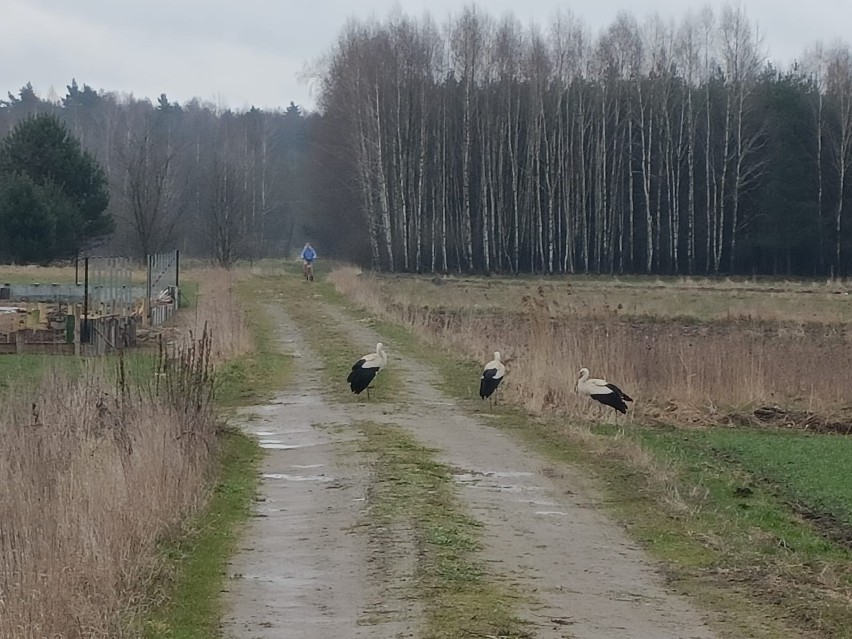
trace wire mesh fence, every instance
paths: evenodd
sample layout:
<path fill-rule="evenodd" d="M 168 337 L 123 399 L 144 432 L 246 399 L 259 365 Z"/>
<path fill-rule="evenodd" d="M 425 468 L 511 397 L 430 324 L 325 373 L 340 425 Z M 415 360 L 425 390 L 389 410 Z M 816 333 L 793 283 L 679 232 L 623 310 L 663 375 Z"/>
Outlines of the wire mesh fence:
<path fill-rule="evenodd" d="M 180 267 L 180 252 L 176 250 L 171 252 L 147 255 L 147 286 L 148 320 L 152 326 L 160 325 L 169 319 L 178 309 L 180 305 L 179 279 Z"/>

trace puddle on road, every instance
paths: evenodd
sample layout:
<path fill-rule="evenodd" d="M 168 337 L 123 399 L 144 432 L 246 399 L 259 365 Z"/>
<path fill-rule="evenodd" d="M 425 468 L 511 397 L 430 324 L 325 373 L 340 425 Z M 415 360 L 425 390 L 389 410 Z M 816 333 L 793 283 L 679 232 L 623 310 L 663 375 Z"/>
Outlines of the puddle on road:
<path fill-rule="evenodd" d="M 541 491 L 546 490 L 542 487 L 538 486 L 527 486 L 511 484 L 494 484 L 486 485 L 470 484 L 470 487 L 480 489 L 503 492 L 514 493 L 518 493 L 530 491 Z"/>
<path fill-rule="evenodd" d="M 310 428 L 283 428 L 276 430 L 270 430 L 252 431 L 253 434 L 259 437 L 267 437 L 265 438 L 287 435 L 310 433 L 314 433 L 314 430 Z"/>
<path fill-rule="evenodd" d="M 568 513 L 560 511 L 536 511 L 535 513 L 536 515 L 549 516 L 555 515 L 562 516 L 568 516 Z"/>
<path fill-rule="evenodd" d="M 472 470 L 468 472 L 453 474 L 455 481 L 462 482 L 470 482 L 479 481 L 483 479 L 496 478 L 515 478 L 533 476 L 533 473 L 521 471 L 486 471 Z"/>
<path fill-rule="evenodd" d="M 278 441 L 264 440 L 259 441 L 259 446 L 266 449 L 287 450 L 300 448 L 303 446 L 297 445 L 288 445 Z"/>
<path fill-rule="evenodd" d="M 334 481 L 334 478 L 322 475 L 294 475 L 282 473 L 266 473 L 261 476 L 266 479 L 274 479 L 290 481 L 303 481 L 326 482 L 330 482 Z"/>
<path fill-rule="evenodd" d="M 276 399 L 269 406 L 278 406 L 315 405 L 325 403 L 322 397 L 316 394 L 306 394 L 302 395 L 289 395 Z"/>
<path fill-rule="evenodd" d="M 468 487 L 496 492 L 517 493 L 540 491 L 546 490 L 542 486 L 517 484 L 501 483 L 500 479 L 533 477 L 535 473 L 523 471 L 496 471 L 472 470 L 468 472 L 457 473 L 453 475 L 454 481 Z M 550 502 L 531 502 L 541 506 L 556 505 Z"/>
<path fill-rule="evenodd" d="M 532 505 L 541 506 L 555 506 L 559 505 L 556 502 L 547 500 L 548 501 L 542 500 L 530 500 L 528 503 Z"/>
<path fill-rule="evenodd" d="M 294 464 L 290 465 L 291 468 L 302 469 L 306 469 L 319 468 L 324 466 L 324 464 L 317 464 L 301 465 Z"/>

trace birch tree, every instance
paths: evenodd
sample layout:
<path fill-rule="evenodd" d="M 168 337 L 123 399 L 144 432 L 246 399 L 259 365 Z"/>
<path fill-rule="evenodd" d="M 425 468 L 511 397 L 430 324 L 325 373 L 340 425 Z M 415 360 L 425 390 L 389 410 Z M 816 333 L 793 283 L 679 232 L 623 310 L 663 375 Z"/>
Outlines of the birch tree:
<path fill-rule="evenodd" d="M 829 55 L 827 73 L 827 93 L 831 103 L 831 110 L 834 121 L 833 133 L 830 137 L 830 153 L 836 178 L 834 213 L 834 274 L 839 277 L 842 273 L 842 236 L 845 199 L 849 172 L 852 165 L 852 55 L 848 46 L 840 46 L 833 49 Z"/>

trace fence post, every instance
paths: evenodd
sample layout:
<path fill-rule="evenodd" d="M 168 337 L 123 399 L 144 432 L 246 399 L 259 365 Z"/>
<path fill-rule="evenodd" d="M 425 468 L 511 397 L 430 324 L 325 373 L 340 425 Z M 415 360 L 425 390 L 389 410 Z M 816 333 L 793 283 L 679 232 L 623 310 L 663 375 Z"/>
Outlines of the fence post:
<path fill-rule="evenodd" d="M 146 269 L 147 273 L 146 284 L 146 293 L 144 301 L 143 316 L 144 325 L 151 326 L 151 306 L 150 301 L 152 290 L 152 272 L 153 256 L 149 254 L 147 256 L 147 264 Z"/>
<path fill-rule="evenodd" d="M 81 319 L 81 343 L 88 343 L 90 339 L 89 330 L 89 257 L 84 257 L 84 290 L 83 311 L 83 315 Z"/>
<path fill-rule="evenodd" d="M 175 293 L 175 304 L 176 308 L 180 308 L 182 306 L 180 298 L 181 297 L 180 290 L 179 280 L 180 268 L 180 250 L 175 248 L 175 275 L 174 279 Z"/>
<path fill-rule="evenodd" d="M 79 304 L 75 303 L 73 306 L 74 320 L 74 334 L 73 338 L 74 344 L 74 354 L 78 356 L 81 355 L 81 331 L 82 325 Z"/>

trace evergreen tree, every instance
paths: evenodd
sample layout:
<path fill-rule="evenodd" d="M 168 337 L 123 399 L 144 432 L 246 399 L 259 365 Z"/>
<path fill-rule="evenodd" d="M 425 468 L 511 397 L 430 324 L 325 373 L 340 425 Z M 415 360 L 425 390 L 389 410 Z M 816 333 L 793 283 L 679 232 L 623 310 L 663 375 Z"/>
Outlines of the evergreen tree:
<path fill-rule="evenodd" d="M 93 157 L 81 148 L 80 144 L 56 117 L 41 114 L 23 121 L 0 143 L 0 226 L 3 238 L 0 256 L 17 260 L 43 262 L 74 255 L 87 244 L 107 235 L 113 230 L 113 220 L 106 212 L 109 201 L 109 193 L 105 174 Z"/>

